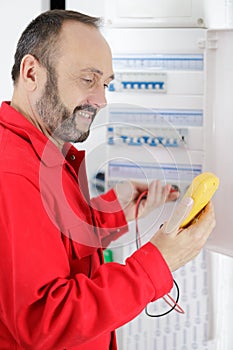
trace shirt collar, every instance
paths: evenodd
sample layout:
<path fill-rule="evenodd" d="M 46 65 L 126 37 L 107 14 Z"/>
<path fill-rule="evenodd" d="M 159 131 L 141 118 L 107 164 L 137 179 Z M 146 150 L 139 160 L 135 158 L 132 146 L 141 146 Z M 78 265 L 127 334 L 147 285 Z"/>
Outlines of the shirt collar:
<path fill-rule="evenodd" d="M 12 107 L 9 102 L 2 102 L 0 109 L 0 124 L 4 125 L 5 127 L 21 137 L 29 141 L 37 155 L 44 164 L 49 167 L 59 166 L 65 163 L 67 156 L 71 153 L 76 154 L 76 158 L 80 158 L 81 161 L 84 157 L 84 151 L 79 151 L 75 148 L 69 143 L 65 143 L 63 147 L 62 153 L 59 148 L 46 136 L 28 120 L 19 112 Z"/>

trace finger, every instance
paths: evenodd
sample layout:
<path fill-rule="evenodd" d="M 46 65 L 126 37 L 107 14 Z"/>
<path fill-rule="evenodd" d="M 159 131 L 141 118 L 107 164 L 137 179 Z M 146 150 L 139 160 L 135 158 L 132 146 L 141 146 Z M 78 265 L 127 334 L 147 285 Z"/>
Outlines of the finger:
<path fill-rule="evenodd" d="M 166 201 L 168 202 L 172 201 L 176 201 L 179 197 L 180 196 L 180 192 L 178 191 L 172 191 L 174 192 L 170 192 L 168 196 Z"/>
<path fill-rule="evenodd" d="M 185 197 L 178 203 L 174 212 L 168 221 L 165 223 L 164 228 L 164 232 L 167 234 L 169 234 L 173 232 L 177 232 L 181 224 L 188 215 L 190 212 L 193 205 L 193 199 L 190 197 Z"/>
<path fill-rule="evenodd" d="M 159 180 L 155 180 L 150 183 L 148 191 L 147 204 L 149 206 L 157 206 L 160 202 L 161 204 L 162 192 L 162 188 L 161 181 Z"/>
<path fill-rule="evenodd" d="M 194 228 L 196 227 L 198 228 L 202 228 L 202 232 L 203 230 L 205 234 L 206 232 L 206 236 L 209 236 L 210 233 L 214 227 L 216 222 L 215 221 L 215 215 L 213 206 L 211 202 L 209 202 L 197 217 L 198 218 L 195 218 L 191 226 Z"/>
<path fill-rule="evenodd" d="M 171 190 L 171 186 L 170 184 L 166 184 L 163 188 L 163 197 L 164 201 L 167 201 L 169 196 L 170 196 Z"/>

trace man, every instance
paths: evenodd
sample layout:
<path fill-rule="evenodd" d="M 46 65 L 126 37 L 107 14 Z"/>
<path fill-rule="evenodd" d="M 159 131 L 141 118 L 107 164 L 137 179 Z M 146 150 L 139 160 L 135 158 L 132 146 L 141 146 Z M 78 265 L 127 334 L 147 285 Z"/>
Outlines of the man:
<path fill-rule="evenodd" d="M 168 293 L 173 285 L 171 272 L 183 265 L 198 254 L 215 225 L 213 207 L 209 204 L 198 221 L 178 234 L 179 223 L 190 203 L 174 217 L 172 226 L 165 225 L 152 237 L 150 241 L 128 258 L 125 265 L 114 263 L 103 264 L 102 248 L 127 231 L 127 221 L 134 219 L 136 199 L 148 186 L 133 183 L 121 185 L 98 198 L 90 199 L 88 194 L 83 151 L 79 151 L 68 142 L 81 142 L 88 136 L 90 126 L 97 112 L 106 105 L 105 88 L 113 78 L 111 51 L 98 29 L 98 19 L 70 11 L 54 10 L 42 14 L 29 24 L 19 40 L 12 72 L 14 91 L 11 102 L 2 104 L 0 111 L 0 195 L 1 206 L 0 221 L 1 226 L 0 243 L 0 349 L 34 349 L 52 350 L 75 349 L 83 350 L 98 349 L 117 349 L 114 330 L 138 315 L 148 303 Z M 149 185 L 147 198 L 142 201 L 140 208 L 144 215 L 165 202 L 177 198 L 178 194 L 171 194 L 169 184 L 163 187 L 159 181 L 154 181 Z"/>

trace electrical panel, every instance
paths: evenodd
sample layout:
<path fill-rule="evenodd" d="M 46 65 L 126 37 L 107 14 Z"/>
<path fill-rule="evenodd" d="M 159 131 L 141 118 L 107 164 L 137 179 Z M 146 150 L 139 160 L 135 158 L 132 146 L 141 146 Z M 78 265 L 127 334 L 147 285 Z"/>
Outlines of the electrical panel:
<path fill-rule="evenodd" d="M 202 51 L 198 46 L 198 42 L 203 36 L 204 31 L 200 30 L 190 31 L 190 37 L 186 36 L 185 42 L 180 41 L 181 30 L 166 29 L 165 33 L 159 29 L 152 29 L 148 30 L 144 28 L 141 32 L 141 36 L 137 36 L 137 45 L 141 48 L 141 42 L 151 48 L 143 53 L 132 50 L 131 35 L 134 29 L 124 31 L 124 44 L 117 42 L 114 30 L 108 31 L 107 38 L 114 43 L 113 50 L 113 66 L 115 74 L 115 80 L 109 85 L 108 98 L 108 121 L 106 131 L 108 165 L 106 171 L 106 187 L 109 188 L 125 178 L 148 182 L 155 178 L 159 179 L 164 183 L 171 183 L 177 186 L 183 194 L 193 177 L 202 172 L 204 154 L 203 149 L 204 145 L 203 132 L 204 56 Z M 173 43 L 165 47 L 163 41 L 173 35 Z M 128 53 L 120 52 L 119 47 L 123 46 L 123 51 L 125 43 L 128 43 Z"/>
<path fill-rule="evenodd" d="M 199 54 L 164 54 L 129 54 L 115 55 L 113 58 L 113 63 L 115 75 L 114 81 L 110 83 L 109 88 L 110 91 L 115 92 L 162 93 L 179 94 L 192 94 L 201 93 L 203 88 L 202 72 L 203 70 L 203 55 Z M 182 84 L 177 84 L 178 77 L 182 79 Z"/>
<path fill-rule="evenodd" d="M 147 146 L 154 147 L 175 147 L 181 149 L 187 147 L 193 150 L 203 150 L 203 141 L 200 128 L 203 124 L 203 110 L 157 109 L 130 108 L 127 106 L 125 107 L 112 107 L 109 112 L 109 125 L 107 129 L 107 140 L 109 145 Z"/>
<path fill-rule="evenodd" d="M 163 184 L 169 183 L 179 188 L 181 197 L 185 193 L 193 178 L 205 170 L 205 125 L 204 94 L 205 58 L 202 44 L 205 39 L 206 31 L 200 29 L 188 30 L 184 37 L 181 29 L 149 29 L 144 28 L 139 31 L 135 29 L 119 30 L 118 36 L 114 28 L 105 33 L 113 48 L 113 64 L 115 79 L 110 85 L 107 95 L 108 101 L 106 129 L 106 143 L 107 155 L 105 176 L 106 188 L 110 188 L 119 182 L 131 179 L 148 183 L 155 179 L 160 179 Z M 192 347 L 202 350 L 210 349 L 211 344 L 209 340 L 207 315 L 208 311 L 208 293 L 206 253 L 202 252 L 199 258 L 178 271 L 174 275 L 182 289 L 181 303 L 187 312 L 186 316 L 180 316 L 174 312 L 166 318 L 151 319 L 143 312 L 133 321 L 118 330 L 118 338 L 121 348 L 133 349 L 137 348 L 167 350 L 180 348 L 188 350 Z M 142 242 L 146 242 L 168 218 L 177 205 L 173 202 L 156 209 L 148 218 L 139 220 L 139 226 Z M 120 262 L 135 250 L 135 229 L 133 221 L 129 226 L 129 233 L 112 244 L 115 260 Z M 166 310 L 164 303 L 160 300 L 148 306 L 152 313 L 158 314 Z"/>

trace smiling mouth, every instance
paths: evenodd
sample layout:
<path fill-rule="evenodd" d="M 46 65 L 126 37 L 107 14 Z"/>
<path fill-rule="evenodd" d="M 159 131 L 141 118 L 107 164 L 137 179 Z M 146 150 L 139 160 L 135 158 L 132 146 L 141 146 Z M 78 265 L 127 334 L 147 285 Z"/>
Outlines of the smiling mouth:
<path fill-rule="evenodd" d="M 92 119 L 93 115 L 93 113 L 88 112 L 80 110 L 79 112 L 78 110 L 78 115 L 86 119 Z"/>
<path fill-rule="evenodd" d="M 77 118 L 81 121 L 79 122 L 90 125 L 93 121 L 97 112 L 97 109 L 92 106 L 88 104 L 84 104 L 86 105 L 78 106 L 74 109 L 73 115 L 79 117 Z"/>
<path fill-rule="evenodd" d="M 85 121 L 91 123 L 93 122 L 97 112 L 93 107 L 91 110 L 87 108 L 85 109 L 81 109 L 77 111 L 77 114 L 80 119 L 82 119 L 85 123 Z"/>

